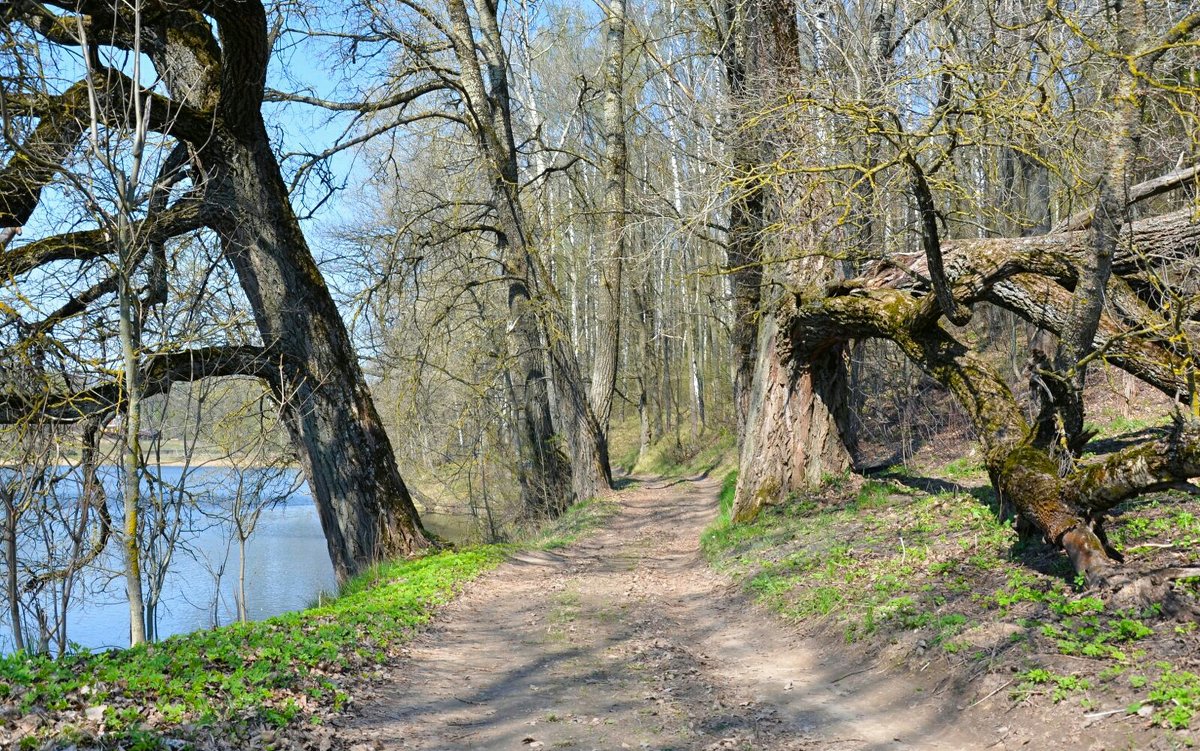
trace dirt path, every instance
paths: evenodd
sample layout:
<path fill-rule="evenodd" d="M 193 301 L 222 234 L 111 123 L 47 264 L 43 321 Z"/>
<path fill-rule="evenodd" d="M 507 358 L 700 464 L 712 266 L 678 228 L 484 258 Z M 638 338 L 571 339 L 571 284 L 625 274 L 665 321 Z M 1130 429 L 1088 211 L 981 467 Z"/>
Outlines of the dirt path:
<path fill-rule="evenodd" d="M 621 512 L 602 529 L 563 551 L 522 555 L 476 583 L 414 645 L 402 672 L 365 705 L 347 733 L 363 748 L 404 749 L 933 749 L 1003 748 L 1005 729 L 964 727 L 955 696 L 938 686 L 937 677 L 883 677 L 871 667 L 852 664 L 790 634 L 769 615 L 749 606 L 727 581 L 707 568 L 698 551 L 699 534 L 716 512 L 716 481 L 648 482 L 620 494 Z"/>

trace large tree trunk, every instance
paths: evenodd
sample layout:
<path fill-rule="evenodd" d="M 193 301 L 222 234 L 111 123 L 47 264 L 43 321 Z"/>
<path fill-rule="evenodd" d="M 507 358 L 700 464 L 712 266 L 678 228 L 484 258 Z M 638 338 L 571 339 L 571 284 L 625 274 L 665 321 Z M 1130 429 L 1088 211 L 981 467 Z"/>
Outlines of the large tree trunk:
<path fill-rule="evenodd" d="M 733 397 L 742 467 L 737 496 L 739 513 L 751 516 L 763 500 L 776 493 L 783 495 L 810 486 L 826 474 L 843 472 L 851 462 L 830 407 L 843 414 L 848 393 L 840 349 L 821 362 L 796 362 L 776 332 L 773 317 L 781 311 L 762 311 L 764 229 L 774 216 L 782 217 L 777 187 L 767 178 L 776 155 L 760 121 L 779 96 L 788 96 L 800 70 L 799 39 L 794 0 L 727 0 L 723 9 L 725 28 L 722 55 L 727 83 L 737 107 L 736 135 L 732 150 L 735 189 L 730 211 L 727 257 L 733 295 L 732 352 Z M 828 264 L 804 264 L 802 284 L 817 284 L 832 272 Z M 762 352 L 764 346 L 785 347 L 779 351 Z M 772 407 L 787 407 L 773 416 Z"/>
<path fill-rule="evenodd" d="M 0 485 L 0 495 L 5 508 L 5 522 L 2 528 L 5 542 L 6 594 L 10 627 L 13 640 L 13 648 L 15 652 L 24 652 L 23 625 L 21 615 L 18 579 L 18 535 L 17 524 L 19 519 L 16 499 L 14 491 L 6 485 Z"/>
<path fill-rule="evenodd" d="M 599 430 L 607 436 L 616 381 L 621 315 L 622 273 L 625 250 L 626 201 L 626 171 L 627 167 L 624 92 L 625 0 L 608 0 L 606 7 L 606 38 L 605 93 L 603 112 L 605 151 L 602 169 L 604 185 L 604 256 L 600 263 L 600 288 L 597 300 L 597 336 L 592 372 L 590 402 Z"/>
<path fill-rule="evenodd" d="M 732 319 L 730 336 L 733 404 L 739 447 L 743 444 L 752 401 L 752 388 L 757 352 L 762 271 L 760 246 L 766 208 L 766 193 L 760 172 L 764 160 L 743 125 L 735 125 L 734 141 L 731 149 L 733 178 L 736 186 L 729 209 L 729 227 L 726 242 L 726 258 L 732 295 Z M 752 115 L 755 106 L 749 96 L 754 76 L 753 62 L 762 58 L 751 56 L 751 41 L 748 17 L 754 15 L 749 6 L 760 2 L 747 3 L 740 0 L 724 0 L 722 11 L 724 32 L 720 50 L 727 84 L 734 106 L 734 118 L 739 121 Z"/>
<path fill-rule="evenodd" d="M 727 258 L 730 271 L 733 296 L 733 318 L 731 329 L 733 396 L 737 432 L 739 444 L 744 442 L 750 415 L 758 339 L 760 292 L 762 273 L 754 248 L 761 225 L 754 218 L 762 197 L 754 195 L 742 197 L 731 211 Z"/>
<path fill-rule="evenodd" d="M 214 145 L 229 197 L 226 250 L 252 307 L 263 342 L 281 354 L 278 379 L 273 385 L 315 502 L 337 577 L 342 581 L 385 557 L 412 554 L 429 545 L 415 508 L 397 468 L 392 448 L 366 383 L 347 332 L 291 208 L 286 189 L 260 119 L 245 139 L 220 138 Z"/>
<path fill-rule="evenodd" d="M 552 368 L 559 410 L 563 421 L 563 432 L 566 438 L 571 461 L 572 489 L 577 500 L 585 500 L 599 496 L 613 487 L 606 434 L 591 410 L 574 353 L 566 337 L 556 337 L 551 345 Z M 563 330 L 554 325 L 551 330 Z"/>
<path fill-rule="evenodd" d="M 965 411 L 981 443 L 992 482 L 998 493 L 1051 542 L 1067 551 L 1077 571 L 1093 583 L 1123 583 L 1115 564 L 1122 559 L 1104 540 L 1103 514 L 1127 498 L 1200 475 L 1200 426 L 1181 422 L 1168 436 L 1095 460 L 1082 460 L 1066 467 L 1046 448 L 1039 445 L 1021 407 L 994 366 L 951 336 L 940 324 L 942 306 L 931 291 L 926 270 L 918 263 L 898 274 L 884 263 L 862 278 L 830 286 L 824 294 L 801 304 L 794 292 L 787 294 L 796 305 L 778 320 L 796 360 L 810 359 L 851 338 L 882 338 L 894 341 L 911 360 L 954 395 Z M 970 306 L 982 300 L 994 301 L 1059 335 L 1073 324 L 1071 286 L 1093 248 L 1091 235 L 1081 230 L 1032 237 L 948 243 L 947 274 L 957 305 Z M 1112 276 L 1105 294 L 1111 309 L 1097 317 L 1094 346 L 1105 349 L 1109 361 L 1176 399 L 1186 401 L 1192 393 L 1186 356 L 1156 332 L 1165 330 L 1157 313 L 1135 296 L 1125 278 Z M 1112 266 L 1115 273 L 1145 273 L 1139 259 L 1152 258 L 1163 262 L 1193 256 L 1200 243 L 1200 227 L 1185 210 L 1123 227 Z M 1136 185 L 1129 195 L 1151 195 Z"/>
<path fill-rule="evenodd" d="M 735 516 L 750 519 L 763 505 L 808 488 L 848 469 L 852 463 L 841 433 L 852 431 L 848 415 L 848 389 L 842 345 L 817 353 L 796 351 L 791 345 L 787 325 L 791 302 L 760 316 L 765 238 L 762 233 L 769 221 L 787 222 L 785 207 L 779 205 L 779 189 L 768 181 L 769 166 L 776 157 L 760 121 L 796 80 L 800 65 L 795 0 L 755 0 L 726 7 L 728 34 L 723 55 L 727 80 L 736 101 L 740 101 L 738 137 L 733 149 L 738 191 L 731 206 L 728 262 L 732 276 L 734 319 L 732 331 L 735 411 L 738 419 L 741 466 L 735 500 Z M 818 288 L 832 276 L 832 265 L 816 259 L 794 263 L 778 273 L 805 287 Z"/>
<path fill-rule="evenodd" d="M 1128 222 L 1126 193 L 1133 162 L 1139 150 L 1142 93 L 1140 79 L 1127 74 L 1125 61 L 1115 62 L 1118 82 L 1109 115 L 1107 160 L 1097 188 L 1097 200 L 1089 233 L 1089 248 L 1078 267 L 1078 277 L 1053 361 L 1053 372 L 1047 371 L 1048 392 L 1052 398 L 1045 401 L 1038 423 L 1044 427 L 1049 421 L 1047 413 L 1053 410 L 1061 437 L 1046 435 L 1044 429 L 1038 430 L 1037 443 L 1044 447 L 1061 443 L 1067 458 L 1078 456 L 1091 436 L 1084 429 L 1083 391 L 1086 379 L 1087 365 L 1106 300 L 1114 255 L 1122 229 Z M 1145 33 L 1145 5 L 1133 2 L 1128 8 L 1114 7 L 1122 16 L 1116 26 L 1119 46 L 1126 53 L 1142 45 L 1130 38 Z"/>
<path fill-rule="evenodd" d="M 222 235 L 224 250 L 251 305 L 263 344 L 278 357 L 275 372 L 268 379 L 279 401 L 295 450 L 311 489 L 337 578 L 342 581 L 386 557 L 415 554 L 430 545 L 403 480 L 347 331 L 298 223 L 263 121 L 261 107 L 270 48 L 264 8 L 256 1 L 217 6 L 215 13 L 221 41 L 219 49 L 200 13 L 183 11 L 168 20 L 178 32 L 162 36 L 171 40 L 157 63 L 175 94 L 193 107 L 216 107 L 218 117 L 210 134 L 194 143 L 207 176 L 206 198 L 223 210 L 212 226 Z"/>
<path fill-rule="evenodd" d="M 826 478 L 844 473 L 851 467 L 852 459 L 843 442 L 839 419 L 844 423 L 850 418 L 847 402 L 848 379 L 843 360 L 843 345 L 835 345 L 820 353 L 802 357 L 791 347 L 789 330 L 790 306 L 785 303 L 778 312 L 763 322 L 747 429 L 740 456 L 740 468 L 735 495 L 734 517 L 742 521 L 753 518 L 763 506 L 784 501 L 790 495 L 818 485 Z"/>
<path fill-rule="evenodd" d="M 653 439 L 651 411 L 651 390 L 654 378 L 654 359 L 655 349 L 653 345 L 654 327 L 654 309 L 647 301 L 653 298 L 652 279 L 649 268 L 647 269 L 640 289 L 635 289 L 633 294 L 638 324 L 637 402 L 639 421 L 639 448 L 635 465 L 648 456 Z"/>

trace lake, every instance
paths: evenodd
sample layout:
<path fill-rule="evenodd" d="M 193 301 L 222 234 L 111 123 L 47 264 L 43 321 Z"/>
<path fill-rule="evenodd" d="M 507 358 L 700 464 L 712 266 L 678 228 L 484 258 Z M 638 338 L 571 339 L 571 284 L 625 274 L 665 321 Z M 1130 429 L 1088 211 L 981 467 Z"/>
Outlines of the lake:
<path fill-rule="evenodd" d="M 285 500 L 265 508 L 247 545 L 246 599 L 249 618 L 257 620 L 313 605 L 321 594 L 337 589 L 321 526 L 308 489 L 292 469 L 268 483 L 267 493 L 280 495 L 297 486 Z M 191 469 L 187 485 L 203 491 L 189 513 L 185 544 L 174 556 L 165 581 L 158 619 L 159 637 L 212 627 L 215 614 L 218 625 L 236 621 L 236 592 L 238 573 L 238 545 L 230 526 L 215 521 L 220 505 L 229 501 L 230 471 L 219 468 Z M 92 650 L 128 646 L 129 618 L 123 576 L 113 575 L 122 570 L 121 553 L 116 538 L 112 539 L 94 571 L 88 571 L 68 612 L 68 638 Z M 100 475 L 108 491 L 114 526 L 119 527 L 122 515 L 115 467 L 103 467 Z M 430 519 L 426 522 L 444 536 L 463 524 L 462 518 Z M 13 649 L 6 608 L 0 618 L 0 654 Z M 183 470 L 164 466 L 161 477 L 165 483 L 178 483 Z M 223 576 L 215 575 L 224 563 Z"/>

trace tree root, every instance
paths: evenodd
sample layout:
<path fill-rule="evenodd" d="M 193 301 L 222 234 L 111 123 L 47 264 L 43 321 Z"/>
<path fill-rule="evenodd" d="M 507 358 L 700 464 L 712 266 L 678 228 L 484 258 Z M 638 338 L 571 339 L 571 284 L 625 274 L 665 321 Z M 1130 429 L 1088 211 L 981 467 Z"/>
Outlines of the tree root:
<path fill-rule="evenodd" d="M 1077 571 L 1083 574 L 1089 587 L 1101 593 L 1115 610 L 1144 611 L 1155 607 L 1165 617 L 1177 620 L 1195 619 L 1200 617 L 1200 600 L 1174 585 L 1181 579 L 1200 578 L 1200 567 L 1166 567 L 1138 573 L 1117 564 L 1124 559 L 1109 545 L 1100 524 L 1083 522 L 1062 535 L 1061 544 L 1070 557 Z"/>
<path fill-rule="evenodd" d="M 1116 610 L 1144 611 L 1156 607 L 1163 616 L 1175 620 L 1186 621 L 1200 618 L 1200 603 L 1195 596 L 1181 590 L 1175 583 L 1182 579 L 1200 578 L 1200 567 L 1168 567 L 1141 573 L 1131 572 L 1110 567 L 1108 571 L 1098 575 L 1094 583 L 1101 591 L 1106 593 L 1109 604 Z"/>

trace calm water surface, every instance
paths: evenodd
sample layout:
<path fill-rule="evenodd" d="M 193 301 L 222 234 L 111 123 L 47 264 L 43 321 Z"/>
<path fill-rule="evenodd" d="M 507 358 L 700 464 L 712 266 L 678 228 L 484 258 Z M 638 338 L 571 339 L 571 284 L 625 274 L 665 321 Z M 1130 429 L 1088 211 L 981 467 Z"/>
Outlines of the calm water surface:
<path fill-rule="evenodd" d="M 307 485 L 303 484 L 284 501 L 264 509 L 246 548 L 246 590 L 249 618 L 257 620 L 313 605 L 320 594 L 335 591 L 336 583 L 322 531 Z M 239 560 L 236 538 L 230 528 L 197 511 L 191 513 L 193 530 L 184 533 L 184 545 L 175 554 L 165 581 L 158 617 L 159 638 L 236 621 L 236 592 Z M 123 577 L 112 574 L 121 570 L 120 549 L 115 538 L 101 557 L 100 567 L 111 573 L 88 573 L 68 613 L 68 637 L 83 647 L 98 649 L 128 646 L 129 618 Z M 188 485 L 222 485 L 228 482 L 225 469 L 193 469 Z M 113 468 L 103 479 L 108 487 L 115 526 L 120 524 L 120 509 Z M 11 630 L 6 618 L 0 617 L 0 654 L 11 650 Z M 163 480 L 176 483 L 180 470 L 165 467 Z M 279 482 L 284 489 L 296 478 L 294 473 Z"/>

